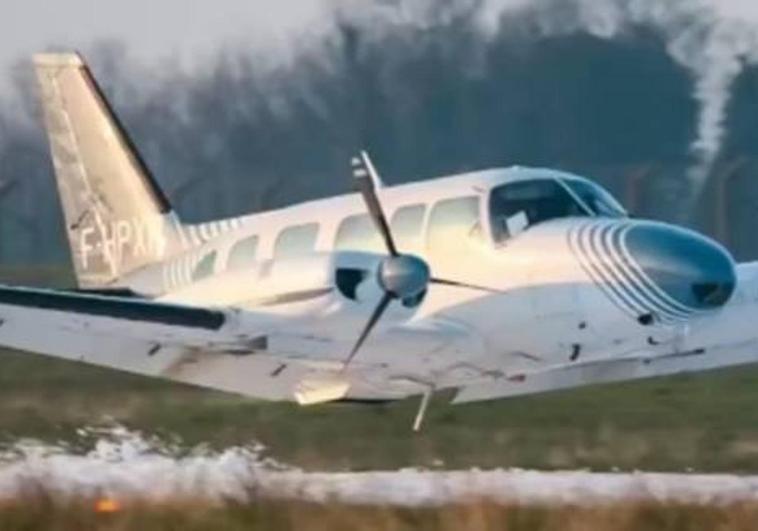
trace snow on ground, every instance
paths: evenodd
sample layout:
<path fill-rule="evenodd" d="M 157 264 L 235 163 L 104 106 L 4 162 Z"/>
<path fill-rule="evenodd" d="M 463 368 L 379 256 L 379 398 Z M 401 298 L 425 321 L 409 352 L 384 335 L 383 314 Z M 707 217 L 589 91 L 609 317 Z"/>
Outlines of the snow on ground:
<path fill-rule="evenodd" d="M 620 501 L 650 500 L 716 504 L 745 501 L 758 501 L 758 476 L 640 473 L 593 473 L 585 471 L 543 472 L 511 469 L 507 470 L 428 471 L 415 469 L 374 472 L 304 472 L 261 457 L 263 448 L 257 445 L 214 452 L 202 448 L 184 452 L 122 429 L 116 429 L 97 440 L 92 451 L 78 455 L 65 446 L 49 446 L 24 440 L 0 453 L 0 498 L 11 498 L 39 487 L 63 494 L 166 500 L 183 497 L 198 497 L 212 500 L 247 499 L 252 495 L 291 497 L 313 501 L 338 500 L 342 502 L 418 506 L 485 498 L 500 502 L 589 504 Z"/>

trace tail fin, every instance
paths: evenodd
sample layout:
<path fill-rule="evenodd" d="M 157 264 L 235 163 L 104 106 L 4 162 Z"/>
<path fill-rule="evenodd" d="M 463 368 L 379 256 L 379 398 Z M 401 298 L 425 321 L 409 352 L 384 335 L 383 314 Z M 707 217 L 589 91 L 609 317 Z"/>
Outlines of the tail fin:
<path fill-rule="evenodd" d="M 79 54 L 42 54 L 34 57 L 57 184 L 64 215 L 73 262 L 80 287 L 91 288 L 117 285 L 120 277 L 145 265 L 165 258 L 181 248 L 181 227 L 167 199 L 156 183 L 100 89 L 86 64 Z"/>

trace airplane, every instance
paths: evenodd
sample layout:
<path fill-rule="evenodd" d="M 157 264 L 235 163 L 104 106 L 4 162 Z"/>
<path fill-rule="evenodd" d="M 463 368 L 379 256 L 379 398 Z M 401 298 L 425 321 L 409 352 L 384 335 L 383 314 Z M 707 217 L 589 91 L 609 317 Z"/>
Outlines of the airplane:
<path fill-rule="evenodd" d="M 758 263 L 738 264 L 721 244 L 691 230 L 651 220 L 633 219 L 612 195 L 591 180 L 558 170 L 522 167 L 496 168 L 387 187 L 366 152 L 351 160 L 355 192 L 245 216 L 198 224 L 181 222 L 79 53 L 39 54 L 34 59 L 54 168 L 77 285 L 73 290 L 0 286 L 0 346 L 271 400 L 287 400 L 306 405 L 345 400 L 372 402 L 421 397 L 413 428 L 419 430 L 432 395 L 450 391 L 454 405 L 583 386 L 758 363 L 758 333 L 750 323 L 758 322 Z"/>

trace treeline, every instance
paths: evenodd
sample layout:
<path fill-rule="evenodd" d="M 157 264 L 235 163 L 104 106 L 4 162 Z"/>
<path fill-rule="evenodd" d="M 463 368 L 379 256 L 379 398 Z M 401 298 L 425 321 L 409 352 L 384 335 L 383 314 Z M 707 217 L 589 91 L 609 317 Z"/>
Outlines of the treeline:
<path fill-rule="evenodd" d="M 388 182 L 394 183 L 480 168 L 515 164 L 556 167 L 592 176 L 633 203 L 638 214 L 686 222 L 714 233 L 725 229 L 716 227 L 712 185 L 697 208 L 682 212 L 681 196 L 688 185 L 685 175 L 694 160 L 690 148 L 698 112 L 690 73 L 672 60 L 653 29 L 639 26 L 610 41 L 582 33 L 545 37 L 518 18 L 503 18 L 495 35 L 484 35 L 476 26 L 473 11 L 462 10 L 426 26 L 397 24 L 374 33 L 344 18 L 318 45 L 305 47 L 286 65 L 272 66 L 272 61 L 246 49 L 227 50 L 191 75 L 168 62 L 149 71 L 132 62 L 125 47 L 112 43 L 96 44 L 88 52 L 90 62 L 148 162 L 182 216 L 190 220 L 209 219 L 264 209 L 345 191 L 350 187 L 348 159 L 357 148 L 369 148 Z M 17 94 L 0 109 L 0 262 L 61 262 L 66 258 L 50 164 L 34 97 L 32 67 L 21 62 L 14 75 Z M 758 158 L 758 73 L 748 68 L 738 79 L 728 113 L 728 139 L 712 173 L 734 172 L 728 200 L 736 205 L 728 214 L 728 237 L 741 258 L 758 257 L 758 242 L 753 229 L 758 208 L 758 183 L 752 179 L 753 160 Z"/>

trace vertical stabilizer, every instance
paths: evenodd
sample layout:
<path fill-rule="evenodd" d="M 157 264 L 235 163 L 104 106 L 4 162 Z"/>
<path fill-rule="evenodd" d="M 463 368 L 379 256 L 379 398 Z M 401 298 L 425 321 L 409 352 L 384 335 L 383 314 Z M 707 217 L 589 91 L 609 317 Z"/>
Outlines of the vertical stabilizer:
<path fill-rule="evenodd" d="M 80 55 L 76 54 L 42 54 L 34 57 L 53 163 L 74 266 L 80 287 L 91 288 L 117 285 L 120 277 L 148 264 L 164 259 L 181 247 L 181 228 L 165 196 L 156 183 Z"/>

